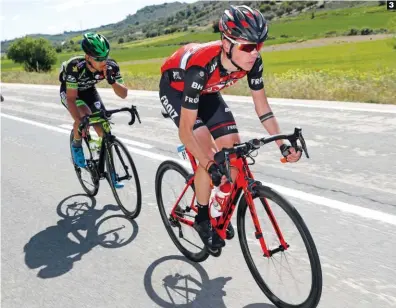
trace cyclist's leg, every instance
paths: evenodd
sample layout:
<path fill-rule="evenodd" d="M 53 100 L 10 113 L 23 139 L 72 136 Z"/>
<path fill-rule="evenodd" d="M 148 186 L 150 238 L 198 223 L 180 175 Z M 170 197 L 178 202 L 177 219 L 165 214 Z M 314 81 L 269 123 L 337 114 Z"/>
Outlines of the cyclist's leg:
<path fill-rule="evenodd" d="M 162 76 L 160 83 L 160 100 L 165 111 L 177 126 L 179 128 L 182 100 L 182 92 L 176 90 L 171 87 L 166 79 L 166 76 Z M 195 175 L 195 181 L 194 181 L 196 192 L 196 197 L 199 204 L 207 205 L 210 197 L 210 179 L 206 171 L 199 165 Z M 198 117 L 194 126 L 193 131 L 194 135 L 197 139 L 202 148 L 212 159 L 216 150 L 214 142 L 209 130 L 204 124 L 202 120 Z"/>
<path fill-rule="evenodd" d="M 210 194 L 210 179 L 208 173 L 199 165 L 195 175 L 194 182 L 198 208 L 198 214 L 195 218 L 195 222 L 194 226 L 204 243 L 208 246 L 215 249 L 222 247 L 225 245 L 224 241 L 218 236 L 216 231 L 212 229 L 209 217 L 208 205 Z M 178 128 L 180 119 L 180 114 L 182 102 L 182 92 L 177 91 L 170 87 L 169 83 L 163 78 L 161 78 L 159 95 L 160 93 L 160 100 L 164 108 Z M 212 137 L 208 129 L 204 124 L 202 120 L 198 117 L 193 129 L 194 135 L 205 152 L 206 150 L 208 154 L 212 159 L 215 152 L 215 145 Z"/>
<path fill-rule="evenodd" d="M 101 98 L 96 88 L 94 87 L 93 87 L 89 89 L 84 91 L 82 91 L 79 95 L 81 100 L 83 100 L 89 108 L 88 109 L 86 115 L 90 115 L 93 113 L 98 112 L 101 110 L 105 110 L 105 107 Z M 93 126 L 96 132 L 101 139 L 103 136 L 103 132 L 102 128 L 100 124 L 94 124 Z"/>
<path fill-rule="evenodd" d="M 202 119 L 208 128 L 214 140 L 216 151 L 225 147 L 231 147 L 236 143 L 240 143 L 240 139 L 236 123 L 231 111 L 223 99 L 220 93 L 211 94 L 202 96 L 200 101 L 205 100 L 205 106 L 199 114 Z M 227 239 L 233 238 L 235 232 L 233 226 L 230 222 L 227 228 Z M 233 168 L 231 170 L 231 176 L 232 180 L 235 180 L 238 171 Z"/>
<path fill-rule="evenodd" d="M 76 165 L 82 168 L 86 166 L 85 159 L 82 147 L 82 139 L 80 135 L 79 137 L 78 130 L 79 119 L 73 115 L 68 108 L 66 94 L 66 87 L 63 83 L 60 88 L 60 92 L 61 102 L 67 110 L 68 110 L 74 121 L 73 126 L 74 135 L 74 139 L 72 143 L 72 151 L 73 159 Z M 79 92 L 76 101 L 76 103 L 80 118 L 85 115 L 90 113 L 90 109 L 80 97 L 81 92 Z"/>
<path fill-rule="evenodd" d="M 223 99 L 219 92 L 213 94 L 205 95 L 205 99 L 207 103 L 205 105 L 205 109 L 199 114 L 202 119 L 208 128 L 214 140 L 216 145 L 216 149 L 220 149 L 224 147 L 232 147 L 236 143 L 240 143 L 240 138 L 235 120 L 233 115 L 230 109 Z M 232 178 L 235 179 L 236 174 L 236 170 L 232 169 Z"/>

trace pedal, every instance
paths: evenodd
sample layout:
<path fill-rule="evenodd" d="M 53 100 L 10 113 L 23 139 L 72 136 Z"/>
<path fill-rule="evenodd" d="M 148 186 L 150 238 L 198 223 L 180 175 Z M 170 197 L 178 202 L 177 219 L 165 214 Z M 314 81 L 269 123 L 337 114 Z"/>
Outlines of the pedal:
<path fill-rule="evenodd" d="M 210 248 L 206 246 L 207 251 L 210 255 L 214 257 L 218 257 L 220 256 L 222 252 L 222 248 L 216 249 L 215 250 L 211 249 Z"/>

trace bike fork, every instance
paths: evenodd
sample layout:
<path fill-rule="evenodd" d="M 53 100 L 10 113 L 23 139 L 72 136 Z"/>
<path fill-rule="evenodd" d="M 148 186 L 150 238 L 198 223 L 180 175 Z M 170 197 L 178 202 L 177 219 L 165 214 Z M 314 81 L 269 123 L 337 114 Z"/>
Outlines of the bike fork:
<path fill-rule="evenodd" d="M 255 228 L 255 236 L 259 241 L 265 257 L 270 257 L 271 255 L 270 251 L 268 249 L 265 241 L 263 235 L 259 221 L 257 215 L 252 196 L 250 192 L 244 194 L 250 211 L 251 215 Z"/>
<path fill-rule="evenodd" d="M 272 250 L 268 248 L 264 239 L 263 235 L 257 214 L 252 196 L 252 192 L 254 195 L 254 189 L 252 188 L 255 184 L 258 185 L 262 183 L 254 181 L 250 181 L 248 188 L 248 192 L 245 195 L 249 208 L 253 221 L 255 228 L 255 236 L 259 241 L 265 257 L 270 257 L 274 254 L 288 249 L 289 245 L 285 241 L 281 232 L 274 216 L 267 202 L 264 198 L 260 198 L 260 202 L 261 201 L 276 233 L 280 242 L 280 246 Z"/>

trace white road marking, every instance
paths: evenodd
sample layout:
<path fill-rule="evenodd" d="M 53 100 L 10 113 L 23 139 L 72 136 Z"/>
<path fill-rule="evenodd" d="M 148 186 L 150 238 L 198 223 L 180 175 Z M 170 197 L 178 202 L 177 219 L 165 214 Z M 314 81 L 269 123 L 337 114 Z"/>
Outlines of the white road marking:
<path fill-rule="evenodd" d="M 123 143 L 131 145 L 136 146 L 147 149 L 151 149 L 154 148 L 153 146 L 148 144 L 123 138 L 117 136 L 117 138 L 123 142 Z M 72 128 L 72 125 L 68 124 L 62 124 L 58 127 L 69 129 L 69 132 Z M 97 136 L 95 131 L 92 129 L 91 131 Z M 116 132 L 117 132 L 117 130 L 113 130 Z"/>
<path fill-rule="evenodd" d="M 270 183 L 263 183 L 278 191 L 280 193 L 288 196 L 317 204 L 360 216 L 368 219 L 375 220 L 391 224 L 396 226 L 396 216 L 391 214 L 386 213 L 354 205 L 315 195 L 301 191 Z M 179 163 L 188 169 L 191 169 L 189 162 L 176 159 L 160 154 L 150 152 L 145 150 L 134 148 L 128 146 L 128 151 L 159 161 L 172 160 Z M 70 134 L 70 130 L 68 130 L 58 127 L 10 115 L 0 113 L 1 117 L 2 117 L 29 124 L 39 127 L 58 132 L 66 134 Z"/>
<path fill-rule="evenodd" d="M 346 111 L 371 112 L 396 114 L 396 106 L 383 104 L 380 105 L 376 104 L 354 102 L 332 101 L 328 101 L 297 99 L 269 98 L 269 104 L 274 105 L 296 107 L 311 108 L 326 109 Z M 2 90 L 9 88 L 12 89 L 22 89 L 20 88 L 43 90 L 53 90 L 59 91 L 59 86 L 51 85 L 20 84 L 15 83 L 1 83 Z M 159 100 L 159 96 L 158 91 L 129 90 L 127 99 L 134 98 L 150 98 Z M 226 101 L 230 101 L 236 103 L 248 103 L 253 104 L 252 97 L 248 96 L 223 95 L 223 97 Z M 102 88 L 97 88 L 100 93 L 106 95 L 111 94 L 115 95 L 112 89 Z M 7 94 L 6 93 L 2 93 L 6 101 Z M 122 101 L 121 99 L 117 98 L 117 101 Z"/>

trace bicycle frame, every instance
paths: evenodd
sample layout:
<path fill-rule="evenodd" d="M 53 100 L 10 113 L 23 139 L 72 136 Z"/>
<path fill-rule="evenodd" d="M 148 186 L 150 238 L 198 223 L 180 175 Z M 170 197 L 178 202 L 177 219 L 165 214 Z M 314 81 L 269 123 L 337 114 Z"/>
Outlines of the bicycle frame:
<path fill-rule="evenodd" d="M 111 129 L 109 121 L 102 119 L 99 121 L 90 121 L 87 126 L 84 130 L 86 144 L 88 148 L 90 155 L 90 160 L 93 164 L 93 168 L 95 168 L 100 178 L 105 178 L 105 165 L 106 155 L 112 155 L 112 153 L 109 149 L 108 144 L 111 143 L 113 138 L 116 138 L 111 133 Z M 93 159 L 92 152 L 89 146 L 89 141 L 91 137 L 89 131 L 89 127 L 96 124 L 100 124 L 103 131 L 103 136 L 101 142 L 99 158 L 95 160 Z M 121 177 L 116 178 L 119 182 L 125 179 L 129 179 L 130 176 L 128 172 L 125 168 L 125 163 L 119 150 L 116 146 L 115 149 L 122 164 L 123 164 L 126 175 Z M 111 162 L 113 160 L 111 156 Z"/>
<path fill-rule="evenodd" d="M 136 106 L 132 105 L 131 108 L 125 107 L 119 109 L 109 110 L 101 110 L 91 115 L 85 116 L 82 122 L 79 127 L 79 131 L 82 136 L 85 140 L 90 154 L 90 161 L 93 161 L 92 152 L 89 146 L 89 140 L 91 137 L 89 133 L 89 128 L 96 124 L 100 124 L 103 132 L 103 136 L 101 146 L 99 157 L 98 164 L 94 163 L 100 178 L 103 178 L 105 175 L 104 167 L 106 155 L 110 155 L 112 162 L 111 151 L 109 151 L 108 143 L 112 143 L 110 142 L 116 137 L 111 134 L 111 127 L 108 118 L 113 114 L 121 112 L 129 112 L 131 116 L 131 120 L 127 123 L 132 126 L 137 118 L 140 124 L 141 123 L 139 115 L 137 111 Z M 130 176 L 125 168 L 125 164 L 120 153 L 118 148 L 116 148 L 117 153 L 124 167 L 127 176 L 117 178 L 119 181 L 130 178 Z M 106 149 L 107 153 L 104 153 Z"/>
<path fill-rule="evenodd" d="M 230 155 L 230 166 L 239 170 L 232 186 L 231 192 L 226 201 L 226 206 L 221 216 L 216 218 L 210 218 L 212 225 L 216 230 L 220 237 L 224 239 L 226 238 L 226 231 L 233 215 L 236 207 L 243 197 L 244 197 L 251 214 L 255 229 L 255 237 L 259 240 L 264 256 L 269 257 L 274 253 L 283 250 L 287 250 L 288 246 L 284 239 L 281 231 L 273 213 L 268 203 L 264 198 L 260 199 L 278 236 L 281 246 L 273 250 L 269 250 L 265 241 L 257 215 L 252 195 L 252 188 L 256 182 L 249 168 L 246 157 L 236 158 L 236 154 Z M 193 155 L 186 149 L 187 154 L 193 169 L 193 173 L 189 178 L 181 194 L 174 205 L 171 214 L 172 218 L 177 220 L 192 227 L 193 223 L 192 221 L 179 216 L 176 213 L 177 206 L 187 190 L 189 186 L 192 186 L 194 181 L 195 175 L 198 165 Z M 195 190 L 189 208 L 197 213 L 198 211 L 195 205 Z"/>

